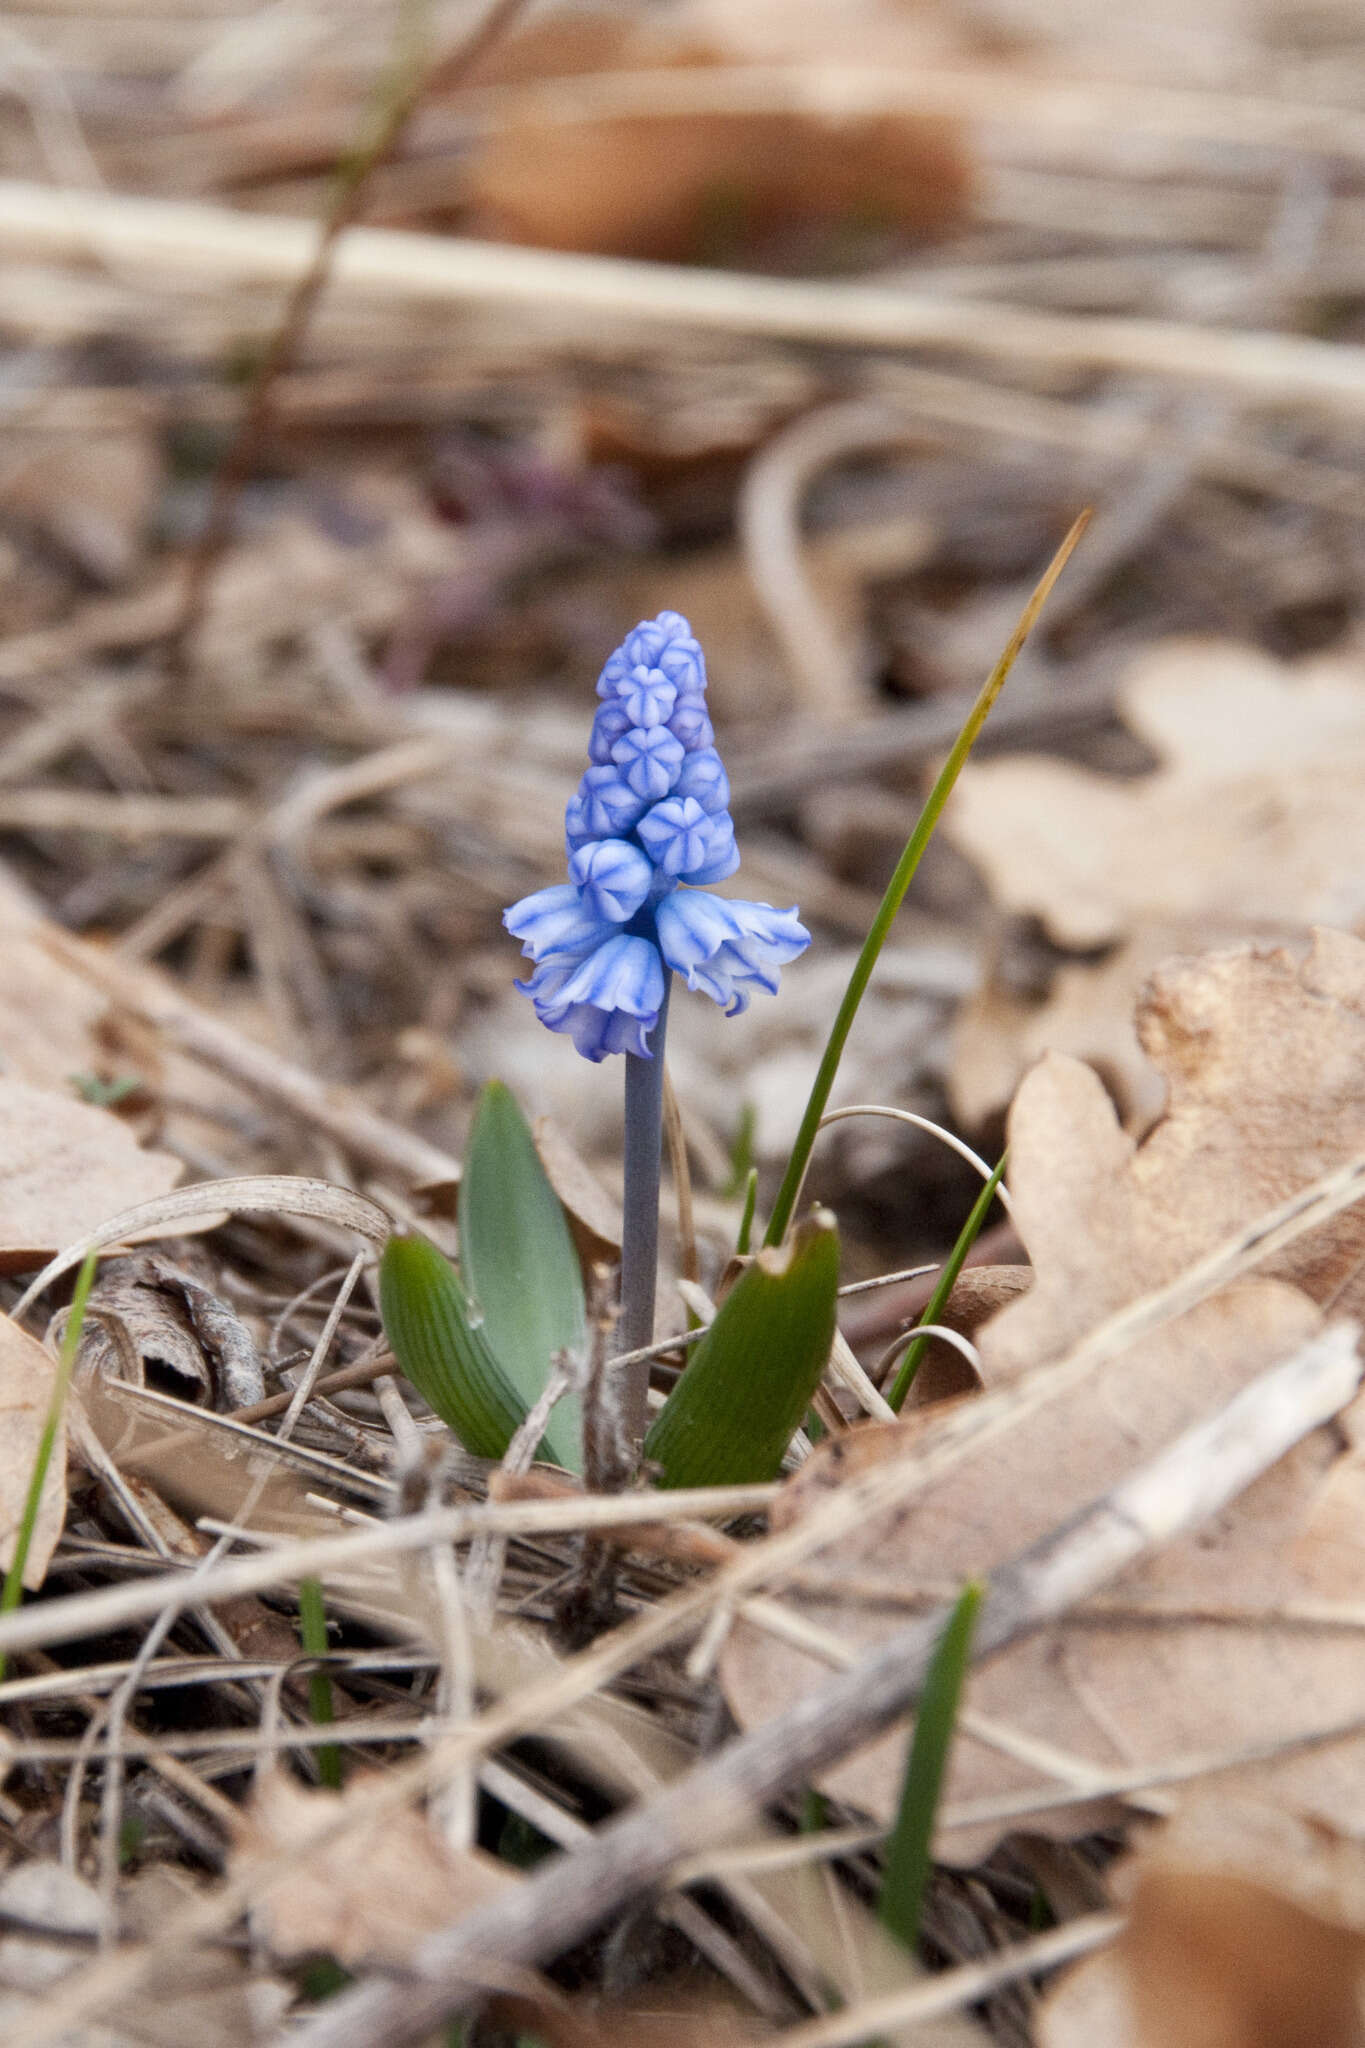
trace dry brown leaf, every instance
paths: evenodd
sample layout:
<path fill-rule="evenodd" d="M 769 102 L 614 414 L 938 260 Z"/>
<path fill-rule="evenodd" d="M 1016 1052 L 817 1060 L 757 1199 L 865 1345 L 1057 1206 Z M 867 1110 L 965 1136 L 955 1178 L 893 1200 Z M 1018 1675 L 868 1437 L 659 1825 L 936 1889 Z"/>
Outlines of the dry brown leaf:
<path fill-rule="evenodd" d="M 1149 1128 L 1164 1106 L 1165 1086 L 1139 1042 L 1134 1019 L 1135 1002 L 1147 978 L 1169 957 L 1195 953 L 1242 936 L 1235 932 L 1164 924 L 1145 927 L 1101 959 L 1070 962 L 1058 966 L 1045 1001 L 1030 1000 L 989 979 L 964 1003 L 953 1024 L 948 1090 L 955 1121 L 966 1130 L 980 1129 L 1008 1106 L 1024 1073 L 1046 1052 L 1064 1053 L 1087 1062 L 1098 1073 L 1119 1108 L 1126 1128 L 1138 1134 Z"/>
<path fill-rule="evenodd" d="M 77 1381 L 95 1376 L 141 1387 L 151 1385 L 183 1401 L 229 1411 L 254 1404 L 265 1396 L 264 1370 L 250 1330 L 229 1304 L 163 1255 L 155 1253 L 105 1262 L 89 1295 L 87 1320 L 77 1358 Z"/>
<path fill-rule="evenodd" d="M 983 868 L 1001 907 L 1039 916 L 1059 944 L 1081 949 L 1114 941 L 1148 920 L 1237 919 L 1252 930 L 1279 922 L 1350 924 L 1365 911 L 1365 814 L 1359 795 L 1365 767 L 1365 669 L 1325 658 L 1294 671 L 1249 648 L 1231 643 L 1176 641 L 1154 648 L 1134 665 L 1118 699 L 1126 722 L 1162 757 L 1156 773 L 1125 783 L 1059 761 L 1015 756 L 965 770 L 943 823 L 951 839 Z"/>
<path fill-rule="evenodd" d="M 116 2007 L 106 2023 L 62 2030 L 62 2048 L 184 2048 L 236 2048 L 261 2039 L 281 2020 L 292 1995 L 288 1987 L 249 1967 L 246 1956 L 207 1945 L 197 1949 L 179 1948 L 157 1969 L 135 1997 Z M 88 1959 L 90 1938 L 105 1932 L 107 1917 L 96 1890 L 57 1862 L 36 1858 L 9 1869 L 0 1883 L 0 1911 L 33 1932 L 13 1930 L 0 1938 L 0 2028 L 4 2035 L 39 2016 L 56 1987 Z M 121 1889 L 119 1919 L 124 1933 L 146 1939 L 158 1933 L 177 1908 L 183 1908 L 195 1894 L 190 1874 L 165 1865 L 145 1870 Z"/>
<path fill-rule="evenodd" d="M 325 1845 L 260 1894 L 251 1916 L 258 1935 L 282 1958 L 328 1953 L 351 1968 L 402 1968 L 425 1935 L 451 1925 L 519 1881 L 509 1869 L 475 1849 L 452 1855 L 422 1815 L 405 1810 L 353 1826 L 341 1840 Z M 275 1772 L 257 1790 L 230 1865 L 235 1876 L 263 1876 L 274 1857 L 295 1848 L 344 1810 L 347 1795 L 303 1788 L 283 1772 Z M 352 1779 L 352 1794 L 370 1782 L 363 1776 Z"/>
<path fill-rule="evenodd" d="M 679 261 L 737 260 L 774 233 L 822 227 L 832 256 L 869 222 L 918 235 L 944 232 L 961 217 L 968 186 L 968 161 L 954 122 L 917 114 L 818 116 L 804 111 L 686 112 L 548 123 L 533 101 L 521 118 L 515 111 L 491 133 L 469 169 L 468 194 L 473 229 L 494 239 L 601 254 Z M 720 45 L 653 25 L 598 19 L 579 23 L 571 40 L 534 28 L 504 55 L 502 69 L 528 80 L 572 72 L 714 65 L 724 60 Z"/>
<path fill-rule="evenodd" d="M 1004 1106 L 1031 1059 L 1050 1048 L 1089 1059 L 1105 1076 L 1132 1127 L 1142 1128 L 1161 1106 L 1155 1078 L 1132 1037 L 1129 1008 L 1144 978 L 1164 953 L 1197 950 L 1245 936 L 1285 938 L 1318 922 L 1350 927 L 1365 914 L 1365 814 L 1358 797 L 1365 778 L 1365 667 L 1336 657 L 1289 668 L 1241 644 L 1177 640 L 1150 649 L 1131 669 L 1117 700 L 1126 723 L 1157 752 L 1162 765 L 1152 774 L 1123 782 L 1054 759 L 1015 757 L 969 766 L 945 815 L 944 832 L 980 868 L 1002 910 L 1039 917 L 1057 944 L 1079 950 L 1123 942 L 1113 956 L 1060 969 L 1047 1003 L 1032 1006 L 989 986 L 961 1018 L 954 1054 L 953 1099 L 957 1116 L 973 1126 Z"/>
<path fill-rule="evenodd" d="M 133 430 L 121 433 L 72 437 L 56 435 L 7 436 L 7 471 L 0 498 L 7 513 L 29 524 L 61 548 L 95 581 L 109 586 L 123 582 L 137 565 L 162 479 L 163 460 L 158 438 L 150 431 Z"/>
<path fill-rule="evenodd" d="M 181 1162 L 170 1155 L 143 1150 L 128 1127 L 109 1111 L 16 1081 L 0 1078 L 0 1271 L 32 1270 L 64 1245 L 84 1236 L 106 1218 L 168 1192 L 181 1179 Z"/>
<path fill-rule="evenodd" d="M 1182 1811 L 1116 1873 L 1116 1889 L 1129 1898 L 1129 1919 L 1116 1945 L 1073 1971 L 1049 1997 L 1039 2018 L 1040 2048 L 1296 2048 L 1360 2048 L 1365 2039 L 1365 1846 L 1325 1825 L 1245 1803 L 1203 1800 Z"/>
<path fill-rule="evenodd" d="M 1246 948 L 1171 965 L 1156 981 L 1139 1020 L 1145 1044 L 1170 1081 L 1170 1111 L 1141 1147 L 1123 1133 L 1098 1079 L 1080 1063 L 1050 1055 L 1023 1083 L 1010 1121 L 1010 1174 L 1017 1228 L 1034 1261 L 1035 1285 L 985 1326 L 976 1337 L 988 1385 L 1058 1355 L 1115 1309 L 1168 1280 L 1286 1195 L 1365 1148 L 1365 943 L 1323 931 L 1306 962 Z M 1361 1496 L 1356 1404 L 1347 1431 L 1318 1430 L 1207 1528 L 1122 1578 L 1115 1599 L 1189 1610 L 1190 1620 L 1063 1625 L 1031 1638 L 973 1675 L 971 1705 L 1082 1767 L 1104 1770 L 1283 1738 L 1365 1711 L 1365 1663 L 1351 1634 L 1311 1633 L 1274 1621 L 1270 1610 L 1298 1598 L 1359 1599 L 1362 1550 L 1350 1517 Z M 856 1604 L 869 1578 L 906 1593 L 987 1571 L 1095 1497 L 1311 1333 L 1321 1304 L 1355 1301 L 1365 1238 L 1349 1216 L 1303 1240 L 1256 1278 L 1239 1282 L 1102 1370 L 1067 1402 L 1051 1405 L 969 1459 L 923 1500 L 870 1528 L 822 1564 L 847 1592 L 811 1603 L 811 1618 L 857 1647 L 885 1633 L 885 1615 Z M 1365 1744 L 1355 1740 L 1256 1767 L 1256 1780 L 1269 1796 L 1365 1824 Z M 742 1722 L 763 1721 L 820 1669 L 746 1625 L 736 1631 L 722 1664 L 728 1695 Z M 947 1802 L 1044 1787 L 1047 1770 L 967 1736 L 957 1745 Z M 829 1789 L 883 1816 L 892 1812 L 903 1761 L 904 1737 L 890 1737 L 830 1774 Z M 862 1433 L 818 1454 L 787 1493 L 789 1515 L 860 1438 L 859 1456 L 912 1454 L 918 1422 Z M 1210 1606 L 1266 1611 L 1255 1626 L 1208 1621 Z M 973 1853 L 996 1829 L 953 1838 L 953 1852 Z M 1073 1808 L 1057 1825 L 1079 1829 L 1090 1816 Z"/>
<path fill-rule="evenodd" d="M 964 1268 L 936 1321 L 973 1341 L 979 1328 L 1000 1309 L 1032 1286 L 1032 1269 L 1022 1265 L 982 1266 Z M 933 1338 L 928 1342 L 906 1398 L 906 1410 L 913 1410 L 978 1389 L 982 1381 L 969 1360 L 957 1348 Z"/>
<path fill-rule="evenodd" d="M 603 1261 L 614 1263 L 619 1259 L 622 1231 L 621 1205 L 606 1190 L 575 1146 L 551 1117 L 536 1118 L 533 1129 L 536 1150 L 547 1177 L 564 1210 L 580 1257 L 588 1265 Z"/>
<path fill-rule="evenodd" d="M 1056 1054 L 1043 1059 L 1021 1086 L 1011 1117 L 1011 1186 L 1020 1236 L 1033 1254 L 1035 1288 L 982 1333 L 983 1359 L 999 1375 L 1063 1347 L 1112 1308 L 1161 1283 L 1281 1200 L 1365 1149 L 1365 943 L 1346 933 L 1319 930 L 1301 961 L 1286 950 L 1239 947 L 1167 963 L 1151 977 L 1137 1012 L 1137 1035 L 1167 1090 L 1167 1112 L 1139 1147 L 1119 1129 L 1104 1091 L 1088 1068 Z M 1350 1211 L 1304 1239 L 1262 1270 L 1300 1284 L 1318 1303 L 1352 1315 L 1365 1311 L 1365 1231 Z"/>
<path fill-rule="evenodd" d="M 55 1384 L 56 1362 L 43 1346 L 8 1317 L 0 1318 L 0 1571 L 9 1569 Z M 31 1591 L 42 1585 L 48 1563 L 64 1528 L 66 1508 L 66 1459 L 65 1422 L 58 1427 L 24 1570 L 24 1585 Z"/>

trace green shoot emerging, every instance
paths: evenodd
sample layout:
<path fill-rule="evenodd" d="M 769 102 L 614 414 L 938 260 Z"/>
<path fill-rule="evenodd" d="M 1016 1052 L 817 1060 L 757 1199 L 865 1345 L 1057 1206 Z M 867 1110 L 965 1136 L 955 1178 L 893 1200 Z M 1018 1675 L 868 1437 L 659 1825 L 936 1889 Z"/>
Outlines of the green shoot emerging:
<path fill-rule="evenodd" d="M 933 1828 L 954 1733 L 976 1618 L 983 1594 L 982 1584 L 972 1581 L 964 1589 L 946 1625 L 927 1675 L 911 1739 L 897 1818 L 887 1845 L 887 1865 L 878 1912 L 883 1924 L 911 1952 L 918 1942 L 925 1889 L 930 1869 Z"/>

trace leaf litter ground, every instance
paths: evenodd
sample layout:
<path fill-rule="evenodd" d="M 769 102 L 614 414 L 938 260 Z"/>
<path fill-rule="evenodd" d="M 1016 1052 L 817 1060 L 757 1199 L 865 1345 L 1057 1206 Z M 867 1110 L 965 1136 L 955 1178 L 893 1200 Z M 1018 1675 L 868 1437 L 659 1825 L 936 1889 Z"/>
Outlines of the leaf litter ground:
<path fill-rule="evenodd" d="M 364 1978 L 481 1904 L 506 1932 L 552 1846 L 581 1857 L 606 1815 L 688 1785 L 735 1715 L 755 1724 L 983 1569 L 1006 1564 L 1353 1311 L 1362 1257 L 1349 1207 L 1262 1259 L 1256 1221 L 1363 1152 L 1357 919 L 1360 201 L 1355 28 L 1325 55 L 1289 18 L 1227 13 L 1202 49 L 1086 11 L 1015 10 L 1007 49 L 949 6 L 914 17 L 873 6 L 833 52 L 821 10 L 694 9 L 678 35 L 569 16 L 506 36 L 472 81 L 435 83 L 366 197 L 372 224 L 586 252 L 553 321 L 516 300 L 494 260 L 469 296 L 441 301 L 427 244 L 391 288 L 339 271 L 284 371 L 193 633 L 180 633 L 185 557 L 285 281 L 235 269 L 231 223 L 317 219 L 387 60 L 379 22 L 304 12 L 297 44 L 265 46 L 229 13 L 51 9 L 26 19 L 25 89 L 5 104 L 7 335 L 21 408 L 0 503 L 0 829 L 4 834 L 0 1262 L 17 1274 L 143 1204 L 156 1239 L 108 1261 L 96 1289 L 71 1424 L 65 1519 L 53 1480 L 6 1674 L 0 1998 L 8 2039 L 266 2041 L 343 1966 Z M 1085 500 L 1100 514 L 995 722 L 1013 750 L 971 771 L 861 1013 L 839 1097 L 923 1111 L 990 1150 L 1010 1112 L 1015 1224 L 995 1227 L 986 1257 L 1032 1263 L 1031 1290 L 978 1273 L 947 1318 L 976 1342 L 965 1406 L 844 1432 L 774 1499 L 575 1500 L 547 1473 L 490 1475 L 393 1384 L 360 1251 L 384 1209 L 447 1241 L 472 1100 L 493 1071 L 553 1126 L 581 1242 L 611 1248 L 616 1103 L 520 1016 L 499 910 L 555 873 L 594 666 L 635 617 L 674 605 L 703 633 L 734 774 L 748 894 L 801 902 L 818 945 L 783 1001 L 735 1028 L 680 1014 L 670 1057 L 688 1134 L 704 1286 L 734 1239 L 733 1153 L 746 1101 L 769 1192 L 853 954 L 935 760 L 1049 550 Z M 685 1887 L 607 1910 L 510 2017 L 551 2040 L 582 2030 L 742 2039 L 803 2022 L 858 2039 L 860 2000 L 921 1999 L 880 2038 L 1182 2042 L 1194 2011 L 1237 2041 L 1280 2041 L 1313 1957 L 1315 2042 L 1341 2039 L 1361 1969 L 1355 1728 L 1361 1687 L 1358 1411 L 1342 1397 L 1233 1499 L 981 1666 L 956 1755 L 920 1982 L 869 1911 L 902 1736 L 815 1769 L 831 1839 L 794 1833 L 802 1787 L 766 1788 L 729 1850 L 709 1809 Z M 824 1135 L 811 1190 L 839 1213 L 850 1282 L 944 1256 L 974 1190 L 961 1161 L 907 1126 L 859 1117 Z M 1043 1400 L 1033 1375 L 1236 1241 L 1227 1284 Z M 6 1518 L 24 1490 L 51 1369 L 38 1345 L 60 1284 L 7 1340 Z M 614 1554 L 619 1626 L 573 1660 L 554 1628 L 586 1528 Z M 712 265 L 720 324 L 681 326 L 663 269 L 604 321 L 597 256 Z M 293 1587 L 315 1570 L 326 1590 L 334 1723 L 316 1724 Z M 845 1329 L 871 1366 L 912 1310 L 913 1281 L 846 1300 Z M 924 360 L 877 328 L 887 283 L 945 346 Z M 198 198 L 190 261 L 128 201 Z M 1036 2011 L 1039 1973 L 1115 1932 L 1126 1931 Z M 818 340 L 766 286 L 820 277 Z M 187 1206 L 174 1185 L 229 1177 L 255 1189 Z M 326 1742 L 346 1760 L 341 1801 L 315 1788 Z M 999 1430 L 936 1466 L 977 1409 Z M 832 60 L 855 118 L 821 118 Z M 846 1371 L 822 1413 L 851 1421 Z M 60 185 L 65 241 L 38 205 Z"/>

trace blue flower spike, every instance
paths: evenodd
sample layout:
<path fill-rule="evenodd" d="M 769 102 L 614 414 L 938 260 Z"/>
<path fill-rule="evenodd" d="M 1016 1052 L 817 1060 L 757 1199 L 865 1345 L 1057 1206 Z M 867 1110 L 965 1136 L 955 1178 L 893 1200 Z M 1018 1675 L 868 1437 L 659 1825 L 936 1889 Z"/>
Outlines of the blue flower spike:
<path fill-rule="evenodd" d="M 650 1059 L 670 969 L 733 1016 L 746 1009 L 752 987 L 776 992 L 779 970 L 810 943 L 795 911 L 709 895 L 702 886 L 729 878 L 741 861 L 729 812 L 729 786 L 706 711 L 705 657 L 686 620 L 673 611 L 638 625 L 605 664 L 597 686 L 600 703 L 589 740 L 590 765 L 565 811 L 570 882 L 534 892 L 508 909 L 503 921 L 538 970 L 516 986 L 529 995 L 543 1024 L 571 1036 L 579 1052 L 595 1062 L 617 1052 Z"/>
<path fill-rule="evenodd" d="M 503 924 L 519 939 L 536 972 L 518 984 L 547 1028 L 570 1035 L 578 1052 L 595 1063 L 619 1052 L 625 1061 L 625 1188 L 618 1346 L 625 1353 L 646 1352 L 654 1333 L 663 1084 L 663 1050 L 671 974 L 677 972 L 732 1016 L 746 1009 L 752 987 L 775 993 L 780 969 L 810 943 L 795 911 L 711 895 L 705 886 L 733 875 L 740 861 L 729 809 L 730 789 L 707 713 L 703 652 L 682 615 L 665 611 L 632 631 L 601 670 L 586 771 L 564 814 L 569 881 L 535 892 L 506 910 Z M 637 1443 L 645 1435 L 648 1357 L 620 1367 L 621 1419 Z"/>

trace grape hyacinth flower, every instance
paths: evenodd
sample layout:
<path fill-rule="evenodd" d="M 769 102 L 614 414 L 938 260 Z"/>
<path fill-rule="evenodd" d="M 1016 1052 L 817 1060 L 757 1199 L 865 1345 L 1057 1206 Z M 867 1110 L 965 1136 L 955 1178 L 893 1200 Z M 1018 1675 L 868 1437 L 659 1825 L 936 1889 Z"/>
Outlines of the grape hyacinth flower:
<path fill-rule="evenodd" d="M 729 808 L 729 786 L 707 714 L 705 660 L 686 618 L 668 611 L 638 625 L 604 664 L 588 751 L 590 763 L 565 811 L 569 881 L 527 895 L 503 915 L 536 970 L 519 984 L 547 1028 L 570 1035 L 579 1053 L 595 1063 L 616 1052 L 626 1055 L 626 1191 L 619 1340 L 630 1350 L 652 1339 L 662 1092 L 662 1052 L 671 972 L 676 972 L 732 1016 L 746 1009 L 752 987 L 776 992 L 779 969 L 806 949 L 810 937 L 794 910 L 713 895 L 706 886 L 732 876 L 740 862 Z M 644 1379 L 637 1378 L 630 1420 L 642 1430 Z"/>
<path fill-rule="evenodd" d="M 529 995 L 543 1024 L 571 1036 L 579 1052 L 594 1062 L 618 1052 L 651 1059 L 669 970 L 676 971 L 733 1016 L 746 1008 L 752 987 L 776 991 L 779 969 L 810 943 L 795 911 L 711 895 L 700 887 L 733 875 L 740 859 L 728 807 L 729 786 L 705 709 L 705 658 L 684 617 L 665 612 L 635 628 L 603 667 L 589 749 L 591 762 L 565 812 L 570 882 L 538 891 L 509 908 L 503 920 L 537 970 L 517 986 Z"/>

